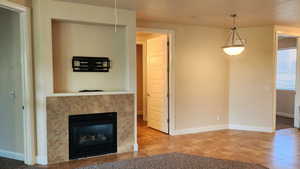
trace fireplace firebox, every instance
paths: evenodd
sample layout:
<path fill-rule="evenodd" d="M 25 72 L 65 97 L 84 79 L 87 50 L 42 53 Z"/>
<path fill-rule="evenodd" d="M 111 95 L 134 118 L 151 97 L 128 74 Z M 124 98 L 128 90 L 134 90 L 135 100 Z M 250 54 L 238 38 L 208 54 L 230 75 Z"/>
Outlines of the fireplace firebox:
<path fill-rule="evenodd" d="M 69 116 L 69 159 L 75 159 L 100 155 L 111 153 L 117 153 L 117 115 L 116 111 L 111 113 L 103 113 L 87 115 L 79 115 Z"/>

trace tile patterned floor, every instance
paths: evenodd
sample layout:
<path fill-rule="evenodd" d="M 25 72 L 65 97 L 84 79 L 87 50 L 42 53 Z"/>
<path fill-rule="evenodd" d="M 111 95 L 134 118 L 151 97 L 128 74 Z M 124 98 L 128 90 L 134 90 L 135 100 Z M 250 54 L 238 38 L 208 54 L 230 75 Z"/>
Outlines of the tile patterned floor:
<path fill-rule="evenodd" d="M 269 133 L 251 132 L 231 130 L 226 130 L 188 135 L 174 136 L 170 136 L 147 127 L 145 122 L 139 121 L 138 135 L 139 139 L 138 140 L 140 151 L 137 153 L 130 153 L 115 155 L 111 155 L 71 161 L 42 167 L 48 169 L 72 169 L 101 163 L 133 158 L 142 157 L 171 152 L 179 152 L 207 157 L 234 160 L 245 162 L 256 163 L 261 164 L 272 169 L 300 169 L 300 131 L 297 129 L 289 129 L 279 130 L 275 133 Z"/>

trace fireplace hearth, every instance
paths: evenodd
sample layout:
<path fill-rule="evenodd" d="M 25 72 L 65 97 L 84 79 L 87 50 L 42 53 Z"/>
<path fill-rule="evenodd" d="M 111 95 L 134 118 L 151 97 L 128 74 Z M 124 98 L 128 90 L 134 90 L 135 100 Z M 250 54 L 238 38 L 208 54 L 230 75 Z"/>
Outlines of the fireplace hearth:
<path fill-rule="evenodd" d="M 116 111 L 111 113 L 103 113 L 87 115 L 79 115 L 69 116 L 69 159 L 75 159 L 100 155 L 111 153 L 117 153 L 117 115 Z"/>

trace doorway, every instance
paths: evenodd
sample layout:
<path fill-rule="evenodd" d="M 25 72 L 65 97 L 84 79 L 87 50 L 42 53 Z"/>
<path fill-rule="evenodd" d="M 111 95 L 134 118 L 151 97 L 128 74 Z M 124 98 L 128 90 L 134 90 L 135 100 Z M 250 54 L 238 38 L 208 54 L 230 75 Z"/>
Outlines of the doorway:
<path fill-rule="evenodd" d="M 7 1 L 1 1 L 0 4 L 0 55 L 0 133 L 0 152 L 1 162 L 5 163 L 7 162 L 13 165 L 21 161 L 26 164 L 30 165 L 35 163 L 34 120 L 33 87 L 33 80 L 31 46 L 30 10 L 23 6 Z M 17 162 L 13 160 L 18 160 Z"/>
<path fill-rule="evenodd" d="M 137 67 L 137 101 L 138 123 L 138 136 L 144 135 L 140 131 L 143 130 L 143 133 L 150 130 L 160 132 L 156 135 L 165 134 L 163 135 L 170 134 L 171 130 L 171 126 L 170 122 L 171 116 L 170 109 L 171 105 L 170 92 L 171 92 L 170 87 L 170 55 L 171 51 L 170 44 L 170 33 L 163 31 L 149 31 L 141 30 L 136 33 L 137 41 L 136 39 Z"/>
<path fill-rule="evenodd" d="M 0 156 L 5 156 L 9 158 L 12 158 L 23 161 L 24 147 L 23 119 L 22 108 L 23 105 L 22 100 L 22 84 L 20 48 L 20 33 L 19 18 L 18 14 L 12 11 L 0 7 L 0 21 L 1 25 L 0 32 L 0 76 L 1 81 L 0 90 L 0 111 L 1 115 L 0 122 Z"/>
<path fill-rule="evenodd" d="M 295 119 L 295 115 L 297 111 L 295 105 L 297 75 L 296 77 L 297 71 L 297 60 L 298 54 L 297 41 L 297 37 L 281 34 L 278 37 L 277 61 L 276 72 L 276 126 L 276 130 L 288 129 L 289 128 L 294 128 L 295 124 L 294 125 Z"/>

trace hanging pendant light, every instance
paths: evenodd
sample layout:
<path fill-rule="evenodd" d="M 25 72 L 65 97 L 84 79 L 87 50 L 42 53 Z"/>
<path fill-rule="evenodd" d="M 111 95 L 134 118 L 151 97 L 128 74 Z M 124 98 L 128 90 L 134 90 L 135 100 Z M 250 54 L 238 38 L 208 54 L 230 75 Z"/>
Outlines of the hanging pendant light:
<path fill-rule="evenodd" d="M 237 15 L 236 14 L 232 14 L 231 16 L 233 19 L 233 25 L 230 29 L 230 34 L 226 45 L 222 47 L 223 51 L 228 55 L 230 55 L 232 56 L 241 54 L 245 49 L 245 45 L 239 34 L 237 30 L 236 23 L 236 19 Z"/>

